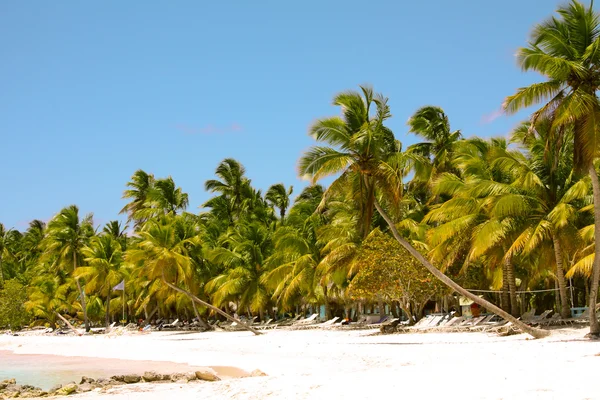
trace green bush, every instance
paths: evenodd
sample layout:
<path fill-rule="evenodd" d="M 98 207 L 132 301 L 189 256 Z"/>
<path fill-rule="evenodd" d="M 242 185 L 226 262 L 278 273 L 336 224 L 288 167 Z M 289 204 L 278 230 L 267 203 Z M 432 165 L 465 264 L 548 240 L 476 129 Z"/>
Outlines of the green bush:
<path fill-rule="evenodd" d="M 24 304 L 27 298 L 25 287 L 16 280 L 11 280 L 5 281 L 4 288 L 0 290 L 0 329 L 4 328 L 9 328 L 13 330 L 17 330 L 29 324 L 31 320 L 31 316 L 25 309 Z"/>

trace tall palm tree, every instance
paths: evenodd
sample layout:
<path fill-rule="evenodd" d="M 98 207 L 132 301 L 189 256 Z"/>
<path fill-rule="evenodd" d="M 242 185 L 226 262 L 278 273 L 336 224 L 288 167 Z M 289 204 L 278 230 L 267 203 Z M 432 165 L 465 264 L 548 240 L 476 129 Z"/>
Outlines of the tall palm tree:
<path fill-rule="evenodd" d="M 279 183 L 271 186 L 267 191 L 265 197 L 266 201 L 270 203 L 273 206 L 278 208 L 280 212 L 280 220 L 282 224 L 285 218 L 286 212 L 290 204 L 290 197 L 293 191 L 293 186 L 290 186 L 287 191 L 283 183 Z"/>
<path fill-rule="evenodd" d="M 103 227 L 102 233 L 109 236 L 118 241 L 121 246 L 123 252 L 127 247 L 127 241 L 128 237 L 127 234 L 128 224 L 122 227 L 120 222 L 115 220 L 111 220 Z"/>
<path fill-rule="evenodd" d="M 426 142 L 417 143 L 408 147 L 407 151 L 424 156 L 430 165 L 427 169 L 430 173 L 429 176 L 432 178 L 443 172 L 453 172 L 453 167 L 452 162 L 455 144 L 462 138 L 460 130 L 451 131 L 449 120 L 446 114 L 440 107 L 432 106 L 424 106 L 416 111 L 410 118 L 408 122 L 410 132 L 426 139 Z"/>
<path fill-rule="evenodd" d="M 140 215 L 147 206 L 148 195 L 154 186 L 155 179 L 153 174 L 149 174 L 140 169 L 140 170 L 135 171 L 127 185 L 130 189 L 125 190 L 123 194 L 123 199 L 130 199 L 130 202 L 124 206 L 120 213 L 121 214 L 127 213 L 129 222 L 134 222 L 135 227 L 141 226 L 148 218 Z"/>
<path fill-rule="evenodd" d="M 323 142 L 328 146 L 313 146 L 301 157 L 298 167 L 300 175 L 310 178 L 313 183 L 327 176 L 341 174 L 331 185 L 328 192 L 336 192 L 349 185 L 354 188 L 359 206 L 359 230 L 363 239 L 370 233 L 374 211 L 375 189 L 377 184 L 388 187 L 390 191 L 402 191 L 397 181 L 396 169 L 390 167 L 390 162 L 401 157 L 401 146 L 392 133 L 384 124 L 391 115 L 386 98 L 379 94 L 375 94 L 370 87 L 360 86 L 361 91 L 347 91 L 334 96 L 333 104 L 341 108 L 343 116 L 320 119 L 310 127 L 309 133 L 316 141 Z M 329 197 L 327 192 L 324 201 Z"/>
<path fill-rule="evenodd" d="M 319 265 L 323 258 L 321 254 L 322 246 L 318 241 L 318 230 L 323 224 L 323 219 L 321 215 L 315 212 L 321 201 L 323 189 L 320 185 L 305 188 L 291 209 L 288 218 L 287 225 L 278 227 L 273 236 L 274 245 L 273 254 L 265 261 L 266 271 L 262 276 L 260 281 L 273 291 L 273 296 L 282 310 L 290 310 L 301 301 L 315 304 L 318 300 L 317 294 L 320 283 Z"/>
<path fill-rule="evenodd" d="M 600 183 L 593 162 L 598 155 L 600 144 L 600 102 L 596 93 L 600 88 L 600 16 L 593 10 L 592 3 L 588 8 L 576 0 L 572 0 L 568 4 L 558 7 L 558 17 L 552 17 L 534 27 L 527 47 L 519 49 L 517 56 L 518 62 L 524 71 L 536 71 L 548 80 L 518 89 L 514 95 L 507 97 L 504 103 L 504 109 L 511 113 L 536 104 L 543 103 L 542 107 L 533 114 L 533 123 L 541 116 L 552 116 L 555 126 L 574 124 L 574 164 L 577 169 L 588 172 L 592 180 L 594 203 L 596 253 L 600 253 Z M 590 295 L 590 309 L 595 311 L 600 277 L 600 256 L 594 262 Z M 600 336 L 600 327 L 595 312 L 590 312 L 590 336 Z"/>
<path fill-rule="evenodd" d="M 246 224 L 238 224 L 232 234 L 228 236 L 223 247 L 219 247 L 213 250 L 210 257 L 213 262 L 224 266 L 224 271 L 207 283 L 206 290 L 213 295 L 213 300 L 218 306 L 227 301 L 239 300 L 239 308 L 244 309 L 248 308 L 253 312 L 259 313 L 261 318 L 268 305 L 270 295 L 266 288 L 260 280 L 265 270 L 265 261 L 272 251 L 272 239 L 269 230 L 257 222 Z"/>
<path fill-rule="evenodd" d="M 94 234 L 92 215 L 90 214 L 81 219 L 79 216 L 79 208 L 75 205 L 71 205 L 61 210 L 57 215 L 52 218 L 47 227 L 47 235 L 44 241 L 44 253 L 43 257 L 47 260 L 51 260 L 56 268 L 71 274 L 80 266 L 83 264 L 83 249 L 88 244 L 90 239 Z M 75 280 L 79 293 L 86 331 L 89 331 L 90 327 L 87 315 L 86 297 L 80 278 L 75 278 Z"/>
<path fill-rule="evenodd" d="M 146 203 L 154 211 L 153 215 L 172 213 L 185 210 L 189 204 L 188 195 L 182 191 L 181 187 L 176 187 L 174 180 L 170 177 L 167 178 L 155 180 L 154 184 L 147 196 Z"/>
<path fill-rule="evenodd" d="M 147 279 L 151 282 L 159 282 L 171 289 L 186 296 L 192 301 L 210 309 L 237 323 L 258 335 L 261 333 L 250 327 L 216 307 L 200 299 L 190 292 L 190 282 L 194 273 L 193 266 L 193 261 L 188 252 L 188 244 L 198 239 L 182 233 L 182 216 L 170 214 L 157 219 L 150 219 L 139 233 L 140 241 L 133 247 L 127 251 L 126 260 L 134 265 L 140 265 L 144 268 Z"/>
<path fill-rule="evenodd" d="M 110 235 L 106 234 L 93 237 L 88 246 L 82 249 L 84 260 L 84 265 L 77 268 L 75 272 L 75 277 L 85 279 L 86 283 L 85 288 L 88 293 L 95 293 L 106 298 L 105 315 L 105 322 L 107 329 L 110 324 L 110 306 L 112 287 L 121 281 L 124 277 L 122 268 L 123 264 L 123 253 L 121 244 L 114 238 Z"/>
<path fill-rule="evenodd" d="M 515 184 L 522 189 L 532 194 L 532 198 L 536 200 L 538 204 L 529 215 L 523 230 L 510 250 L 522 250 L 527 253 L 537 250 L 544 241 L 551 242 L 554 253 L 556 270 L 555 274 L 559 289 L 561 317 L 566 318 L 570 317 L 570 308 L 565 277 L 564 259 L 567 259 L 565 249 L 571 246 L 578 236 L 576 223 L 579 210 L 575 201 L 584 199 L 588 194 L 588 183 L 573 174 L 572 130 L 559 133 L 552 129 L 552 120 L 539 118 L 534 127 L 527 123 L 521 125 L 512 133 L 512 141 L 519 143 L 526 152 L 526 157 L 518 152 L 506 153 L 495 158 L 494 163 L 506 170 L 511 171 L 519 177 Z"/>
<path fill-rule="evenodd" d="M 231 210 L 230 221 L 239 216 L 243 200 L 247 197 L 250 186 L 250 181 L 245 175 L 245 168 L 236 159 L 227 158 L 220 163 L 217 167 L 215 173 L 219 179 L 214 179 L 206 181 L 205 186 L 205 190 L 215 193 L 219 193 L 229 204 L 229 209 Z"/>

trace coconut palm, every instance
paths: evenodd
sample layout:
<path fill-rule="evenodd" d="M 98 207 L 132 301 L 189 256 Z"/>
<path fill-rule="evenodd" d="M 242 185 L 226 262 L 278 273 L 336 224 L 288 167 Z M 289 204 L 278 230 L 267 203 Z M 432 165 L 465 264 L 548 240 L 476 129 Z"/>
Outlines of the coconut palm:
<path fill-rule="evenodd" d="M 370 87 L 360 86 L 361 92 L 347 91 L 334 96 L 333 104 L 341 108 L 343 116 L 320 119 L 310 127 L 309 133 L 316 141 L 323 142 L 328 146 L 314 146 L 304 153 L 299 162 L 298 169 L 300 175 L 310 178 L 313 183 L 327 176 L 341 174 L 332 184 L 325 195 L 324 201 L 334 192 L 338 192 L 345 186 L 353 187 L 359 207 L 359 230 L 362 238 L 366 237 L 370 231 L 374 212 L 375 189 L 377 184 L 396 194 L 401 191 L 393 161 L 397 161 L 401 155 L 401 146 L 392 133 L 384 124 L 391 115 L 386 98 L 379 94 L 375 94 Z"/>
<path fill-rule="evenodd" d="M 147 217 L 142 217 L 141 214 L 147 207 L 146 201 L 147 202 L 149 193 L 153 189 L 155 180 L 154 175 L 146 173 L 142 169 L 135 171 L 127 185 L 130 189 L 125 190 L 123 194 L 123 199 L 130 199 L 130 202 L 124 206 L 120 213 L 128 215 L 128 222 L 134 222 L 135 227 L 141 226 L 147 219 Z"/>
<path fill-rule="evenodd" d="M 305 188 L 294 205 L 290 210 L 287 225 L 279 227 L 274 234 L 274 247 L 273 254 L 265 261 L 266 271 L 261 278 L 261 282 L 273 291 L 273 296 L 276 300 L 279 308 L 283 310 L 290 310 L 301 301 L 312 303 L 318 302 L 320 283 L 319 265 L 323 258 L 321 254 L 322 247 L 318 242 L 317 232 L 323 224 L 323 218 L 319 213 L 315 213 L 323 194 L 323 188 L 317 185 Z M 329 304 L 325 299 L 326 310 Z"/>
<path fill-rule="evenodd" d="M 205 189 L 211 192 L 220 194 L 227 202 L 231 214 L 229 216 L 230 222 L 239 217 L 243 201 L 248 195 L 248 190 L 250 186 L 250 181 L 245 175 L 245 168 L 236 159 L 227 158 L 220 163 L 217 167 L 215 173 L 219 179 L 214 179 L 206 181 L 205 185 Z M 204 207 L 211 207 L 205 203 Z"/>
<path fill-rule="evenodd" d="M 262 319 L 263 314 L 269 303 L 270 293 L 261 281 L 261 277 L 265 270 L 265 261 L 272 251 L 272 241 L 271 232 L 260 223 L 253 222 L 246 224 L 238 224 L 233 232 L 225 239 L 224 246 L 213 249 L 210 259 L 213 263 L 224 266 L 224 271 L 206 284 L 207 293 L 211 293 L 213 300 L 218 306 L 230 301 L 239 301 L 239 309 L 249 308 L 251 312 L 259 313 Z"/>
<path fill-rule="evenodd" d="M 93 237 L 88 246 L 82 249 L 84 260 L 84 265 L 77 268 L 74 275 L 76 278 L 80 278 L 86 280 L 85 290 L 89 293 L 95 293 L 106 298 L 105 313 L 105 322 L 107 329 L 110 324 L 110 307 L 112 288 L 124 278 L 122 245 L 111 235 L 107 234 Z"/>
<path fill-rule="evenodd" d="M 592 161 L 598 156 L 600 144 L 600 102 L 596 94 L 600 86 L 600 18 L 591 5 L 587 7 L 575 0 L 571 0 L 568 4 L 558 7 L 558 17 L 552 17 L 534 27 L 527 47 L 519 49 L 517 55 L 518 63 L 524 71 L 536 71 L 548 80 L 518 89 L 516 93 L 505 100 L 504 109 L 511 114 L 527 107 L 542 103 L 542 107 L 533 114 L 533 124 L 541 116 L 552 116 L 555 127 L 573 123 L 574 161 L 576 169 L 587 171 L 592 179 L 596 233 L 595 238 L 596 253 L 600 253 L 600 182 Z M 600 272 L 600 256 L 594 262 L 592 281 L 590 292 L 590 309 L 594 310 L 596 305 Z M 595 312 L 590 312 L 590 335 L 600 336 L 600 328 Z"/>
<path fill-rule="evenodd" d="M 183 226 L 182 216 L 168 215 L 155 219 L 150 219 L 139 232 L 140 239 L 136 246 L 128 250 L 125 258 L 129 263 L 143 267 L 148 282 L 159 282 L 171 289 L 188 297 L 190 301 L 198 303 L 249 329 L 256 334 L 260 333 L 214 306 L 200 299 L 190 292 L 190 282 L 194 273 L 193 259 L 189 256 L 188 245 L 200 239 L 187 235 Z"/>
<path fill-rule="evenodd" d="M 271 186 L 267 191 L 265 197 L 266 201 L 273 206 L 278 208 L 280 212 L 280 220 L 282 224 L 285 218 L 286 212 L 290 204 L 290 197 L 293 191 L 293 186 L 290 186 L 287 191 L 283 183 L 279 183 Z"/>
<path fill-rule="evenodd" d="M 57 215 L 52 218 L 48 224 L 45 238 L 43 244 L 44 251 L 43 256 L 43 260 L 52 261 L 54 267 L 71 275 L 79 266 L 83 265 L 83 248 L 88 245 L 90 239 L 94 234 L 92 218 L 91 213 L 80 219 L 78 206 L 72 205 L 61 210 Z M 81 306 L 83 313 L 86 332 L 90 329 L 87 313 L 86 302 L 86 296 L 80 278 L 74 278 L 79 292 Z"/>
<path fill-rule="evenodd" d="M 408 121 L 410 132 L 425 139 L 426 142 L 417 143 L 408 147 L 407 151 L 413 153 L 419 154 L 425 157 L 428 162 L 429 166 L 421 166 L 422 169 L 429 171 L 428 180 L 443 172 L 454 172 L 452 162 L 455 144 L 462 138 L 460 130 L 451 131 L 449 120 L 446 114 L 440 107 L 432 106 L 426 106 L 419 109 L 412 115 Z M 416 174 L 417 178 L 421 175 Z"/>
<path fill-rule="evenodd" d="M 179 211 L 184 211 L 187 207 L 189 202 L 187 194 L 183 192 L 181 188 L 176 187 L 174 180 L 170 177 L 166 177 L 168 178 L 155 180 L 153 186 L 148 192 L 145 205 L 150 208 L 145 210 L 145 212 L 150 214 L 150 216 L 155 216 L 161 214 L 171 213 L 175 214 Z"/>
<path fill-rule="evenodd" d="M 526 152 L 527 157 L 518 152 L 512 152 L 497 156 L 494 162 L 503 169 L 515 173 L 518 178 L 515 184 L 532 195 L 539 205 L 529 212 L 523 231 L 516 240 L 510 251 L 522 251 L 527 254 L 539 249 L 543 241 L 549 241 L 553 249 L 556 268 L 555 274 L 559 289 L 560 303 L 560 313 L 563 318 L 570 317 L 570 308 L 565 277 L 564 260 L 568 258 L 565 249 L 572 248 L 578 236 L 577 229 L 578 206 L 574 202 L 585 198 L 588 194 L 588 182 L 580 179 L 573 173 L 572 131 L 569 126 L 567 132 L 557 132 L 552 127 L 552 120 L 539 118 L 534 126 L 527 123 L 521 125 L 513 132 L 512 141 L 519 143 Z"/>

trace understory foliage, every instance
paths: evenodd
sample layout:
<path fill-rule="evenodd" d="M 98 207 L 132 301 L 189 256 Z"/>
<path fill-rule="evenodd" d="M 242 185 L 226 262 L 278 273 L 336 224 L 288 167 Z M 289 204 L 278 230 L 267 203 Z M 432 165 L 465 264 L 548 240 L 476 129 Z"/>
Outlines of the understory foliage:
<path fill-rule="evenodd" d="M 4 282 L 4 287 L 0 291 L 0 327 L 6 327 L 15 330 L 17 330 L 29 324 L 31 320 L 29 313 L 27 313 L 24 307 L 24 304 L 27 299 L 27 294 L 23 285 L 16 280 L 12 279 L 11 280 Z"/>
<path fill-rule="evenodd" d="M 426 303 L 447 291 L 445 286 L 434 277 L 411 255 L 389 235 L 383 233 L 378 229 L 374 229 L 363 242 L 354 262 L 360 265 L 360 270 L 349 285 L 349 292 L 352 297 L 358 300 L 381 301 L 389 302 L 398 301 L 402 309 L 409 317 L 420 316 L 422 310 Z"/>

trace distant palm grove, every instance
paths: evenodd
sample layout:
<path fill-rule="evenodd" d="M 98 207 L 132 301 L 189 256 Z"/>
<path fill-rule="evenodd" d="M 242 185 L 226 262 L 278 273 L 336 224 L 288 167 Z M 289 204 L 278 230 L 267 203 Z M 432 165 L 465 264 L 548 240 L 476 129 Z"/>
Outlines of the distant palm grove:
<path fill-rule="evenodd" d="M 94 225 L 92 215 L 82 215 L 74 204 L 63 208 L 47 223 L 34 219 L 23 233 L 0 224 L 0 326 L 16 328 L 30 323 L 56 325 L 63 318 L 99 325 L 121 320 L 123 307 L 130 321 L 164 318 L 197 319 L 207 330 L 216 310 L 266 319 L 323 309 L 327 315 L 357 318 L 358 313 L 379 313 L 384 311 L 418 321 L 425 311 L 459 309 L 459 294 L 512 321 L 528 309 L 553 309 L 564 318 L 570 318 L 572 307 L 596 308 L 600 258 L 593 257 L 600 249 L 600 187 L 596 162 L 600 145 L 600 32 L 599 15 L 589 7 L 574 0 L 558 9 L 557 15 L 533 27 L 529 43 L 518 51 L 517 60 L 523 70 L 541 73 L 543 81 L 508 93 L 503 108 L 509 114 L 535 105 L 534 112 L 507 137 L 464 138 L 441 108 L 429 105 L 416 110 L 408 122 L 408 132 L 418 137 L 418 143 L 405 148 L 385 123 L 391 114 L 387 98 L 366 86 L 338 93 L 333 100 L 341 115 L 319 119 L 308 130 L 317 143 L 303 154 L 298 163 L 298 174 L 312 183 L 299 193 L 279 182 L 263 193 L 253 187 L 242 164 L 234 159 L 223 159 L 204 188 L 213 195 L 196 213 L 189 211 L 188 196 L 170 177 L 156 177 L 150 171 L 136 170 L 124 190 L 126 225 L 113 220 L 101 228 Z M 595 312 L 590 313 L 590 334 L 600 334 Z M 328 188 L 317 183 L 328 175 L 336 178 Z M 124 280 L 125 294 L 113 288 Z"/>

